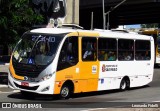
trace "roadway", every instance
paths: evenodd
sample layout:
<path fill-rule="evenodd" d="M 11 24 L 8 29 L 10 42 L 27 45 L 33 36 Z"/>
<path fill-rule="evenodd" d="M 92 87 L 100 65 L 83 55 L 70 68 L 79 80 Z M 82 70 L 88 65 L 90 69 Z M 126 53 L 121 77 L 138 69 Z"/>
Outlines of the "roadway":
<path fill-rule="evenodd" d="M 149 84 L 143 87 L 135 88 L 122 92 L 118 90 L 105 91 L 80 94 L 73 95 L 73 97 L 67 100 L 65 100 L 59 99 L 57 95 L 51 96 L 40 96 L 38 95 L 33 98 L 28 97 L 24 97 L 20 94 L 19 90 L 13 90 L 9 89 L 6 85 L 0 85 L 0 102 L 10 103 L 11 102 L 15 103 L 19 102 L 23 104 L 24 103 L 42 103 L 42 107 L 45 108 L 53 108 L 57 111 L 65 110 L 78 110 L 76 111 L 85 110 L 89 110 L 87 111 L 94 110 L 107 110 L 109 107 L 114 108 L 126 108 L 126 107 L 130 108 L 134 106 L 143 104 L 144 105 L 149 105 L 153 104 L 155 106 L 151 106 L 148 108 L 156 108 L 160 108 L 160 68 L 155 68 L 154 70 L 154 74 L 153 81 Z M 49 110 L 54 110 L 52 109 L 46 109 Z M 41 109 L 42 111 L 45 109 Z M 27 109 L 26 109 L 24 110 L 29 110 Z"/>

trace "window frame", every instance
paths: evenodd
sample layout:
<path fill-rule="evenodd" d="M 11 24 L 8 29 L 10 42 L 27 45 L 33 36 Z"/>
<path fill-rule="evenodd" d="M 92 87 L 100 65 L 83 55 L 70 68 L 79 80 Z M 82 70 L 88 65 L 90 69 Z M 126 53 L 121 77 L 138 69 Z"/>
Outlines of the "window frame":
<path fill-rule="evenodd" d="M 120 38 L 119 40 L 118 38 L 118 46 L 117 44 L 118 48 L 118 51 L 117 49 L 118 54 L 118 58 L 117 56 L 119 62 L 120 61 L 134 61 L 135 57 L 135 43 L 134 39 L 128 39 Z M 127 43 L 126 41 L 132 41 L 131 48 L 130 47 L 129 45 L 128 47 L 129 49 L 126 48 L 126 49 L 121 48 L 123 49 L 119 48 L 120 43 L 119 43 L 122 39 L 123 43 L 125 40 L 125 43 Z M 122 55 L 123 54 L 122 60 L 121 58 L 120 60 L 120 55 Z M 130 46 L 129 42 L 127 45 L 129 44 Z M 122 54 L 119 53 L 122 52 Z M 127 55 L 124 55 L 125 54 Z"/>
<path fill-rule="evenodd" d="M 150 61 L 151 59 L 151 41 L 149 40 L 135 40 L 135 60 L 138 61 Z M 136 57 L 137 53 L 137 48 L 136 50 L 137 46 L 136 48 L 136 42 L 139 41 L 144 41 L 149 43 L 149 50 L 147 49 L 142 50 L 138 50 L 140 52 L 147 52 L 145 51 L 149 52 L 149 59 L 137 59 L 137 55 Z M 146 56 L 141 56 L 144 58 Z M 144 53 L 140 53 L 142 54 Z M 144 44 L 143 43 L 143 45 L 144 45 Z"/>
<path fill-rule="evenodd" d="M 117 38 L 108 38 L 99 37 L 98 39 L 98 60 L 100 61 L 116 61 L 117 59 L 117 54 L 118 56 L 117 51 L 117 46 L 118 46 L 117 42 Z M 116 45 L 115 48 L 109 49 L 100 49 L 99 47 L 101 46 L 99 45 L 100 39 L 106 39 L 106 41 L 107 41 L 107 39 L 113 40 L 114 41 L 115 40 L 116 41 Z M 107 56 L 110 54 L 111 55 L 112 54 L 113 55 L 114 53 L 115 57 L 114 60 L 110 60 L 112 59 L 109 60 L 108 56 L 107 59 L 108 60 L 102 59 L 104 60 L 100 60 L 99 56 L 100 54 L 99 55 L 100 51 L 106 51 L 104 52 L 108 55 Z M 106 42 L 104 42 L 106 43 L 108 43 Z M 105 45 L 106 45 L 107 44 L 105 44 Z"/>
<path fill-rule="evenodd" d="M 97 48 L 98 42 L 97 41 L 97 37 L 91 37 L 83 36 L 81 40 L 81 60 L 84 62 L 93 62 L 97 61 L 98 57 L 97 52 L 98 48 L 97 50 L 98 46 Z M 83 44 L 84 42 L 83 41 L 84 39 L 88 40 L 86 39 L 92 39 L 92 42 L 95 42 L 96 44 L 96 46 L 94 46 L 95 44 L 91 44 L 93 45 L 89 48 L 94 47 L 96 48 L 94 49 L 90 49 L 88 50 L 87 48 L 83 48 L 84 45 Z M 84 59 L 84 56 L 87 50 L 90 51 L 92 51 L 91 53 L 92 55 L 93 57 L 93 59 L 89 60 L 90 59 Z M 96 41 L 94 41 L 95 38 Z M 92 52 L 93 52 L 94 52 L 93 55 Z M 89 53 L 91 52 L 88 52 L 88 54 Z M 90 40 L 89 42 L 91 42 Z M 89 43 L 89 45 L 90 45 L 90 44 Z M 88 55 L 87 54 L 87 56 L 88 56 Z M 94 58 L 94 57 L 95 57 L 96 58 Z"/>
<path fill-rule="evenodd" d="M 79 44 L 78 40 L 79 42 L 79 37 L 77 36 L 69 36 L 71 37 L 67 37 L 64 41 L 60 51 L 57 65 L 57 71 L 59 71 L 73 66 L 77 65 L 79 61 Z M 76 63 L 73 63 L 69 61 L 70 59 L 70 57 L 68 61 L 68 55 L 67 55 L 68 53 L 68 49 L 65 47 L 69 47 L 68 46 L 69 41 L 66 45 L 65 41 L 66 42 L 70 39 L 72 38 L 76 38 L 77 40 L 77 51 L 76 49 L 77 53 L 77 59 L 76 57 L 77 61 L 74 62 Z M 61 54 L 64 53 L 64 57 L 63 55 L 62 58 L 64 58 L 65 61 L 60 61 L 61 58 Z M 63 52 L 63 47 L 64 49 L 66 52 Z M 72 45 L 72 49 L 73 51 L 73 47 Z M 62 66 L 63 65 L 65 66 Z"/>

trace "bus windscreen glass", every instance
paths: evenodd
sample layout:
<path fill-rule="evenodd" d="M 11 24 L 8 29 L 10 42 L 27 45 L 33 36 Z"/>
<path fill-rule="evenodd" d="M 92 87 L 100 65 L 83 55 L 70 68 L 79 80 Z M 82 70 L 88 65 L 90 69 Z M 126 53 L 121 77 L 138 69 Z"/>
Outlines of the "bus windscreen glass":
<path fill-rule="evenodd" d="M 24 64 L 39 65 L 46 65 L 50 63 L 54 58 L 58 47 L 61 41 L 64 36 L 62 35 L 57 35 L 41 34 L 37 34 L 32 33 L 28 34 L 24 34 L 22 38 L 18 43 L 13 53 L 13 61 Z"/>

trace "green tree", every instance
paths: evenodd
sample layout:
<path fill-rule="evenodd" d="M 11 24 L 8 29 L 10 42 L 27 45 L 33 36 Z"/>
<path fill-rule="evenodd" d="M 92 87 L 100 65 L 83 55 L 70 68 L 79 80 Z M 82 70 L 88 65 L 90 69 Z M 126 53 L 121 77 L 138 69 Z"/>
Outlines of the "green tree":
<path fill-rule="evenodd" d="M 22 34 L 26 31 L 32 28 L 33 25 L 42 23 L 43 22 L 43 18 L 42 15 L 36 14 L 32 9 L 30 2 L 30 0 L 0 0 L 0 45 L 3 45 L 4 47 L 4 54 L 7 54 L 8 52 L 7 48 L 8 48 L 9 45 L 15 45 L 16 43 L 19 39 Z"/>
<path fill-rule="evenodd" d="M 153 23 L 151 24 L 141 24 L 141 28 L 157 28 L 158 26 L 158 24 L 157 23 Z"/>

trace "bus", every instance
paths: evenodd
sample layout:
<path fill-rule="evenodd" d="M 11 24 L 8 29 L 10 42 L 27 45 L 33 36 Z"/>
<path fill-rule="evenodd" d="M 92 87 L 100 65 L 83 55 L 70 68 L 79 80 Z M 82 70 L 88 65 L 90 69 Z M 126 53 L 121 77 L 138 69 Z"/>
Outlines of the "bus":
<path fill-rule="evenodd" d="M 148 35 L 153 37 L 155 42 L 154 41 L 155 45 L 155 65 L 160 65 L 160 30 L 142 30 L 144 31 L 140 31 L 139 34 L 141 34 Z"/>
<path fill-rule="evenodd" d="M 13 52 L 10 60 L 9 73 L 9 80 L 8 84 L 10 88 L 20 90 L 22 94 L 34 93 L 47 95 L 57 94 L 66 99 L 70 97 L 73 93 L 78 93 L 109 90 L 114 89 L 118 89 L 125 90 L 133 87 L 137 87 L 146 85 L 152 81 L 154 68 L 154 42 L 153 37 L 144 35 L 135 34 L 124 32 L 119 32 L 108 30 L 88 30 L 56 28 L 38 28 L 24 33 L 21 39 L 17 44 Z"/>

